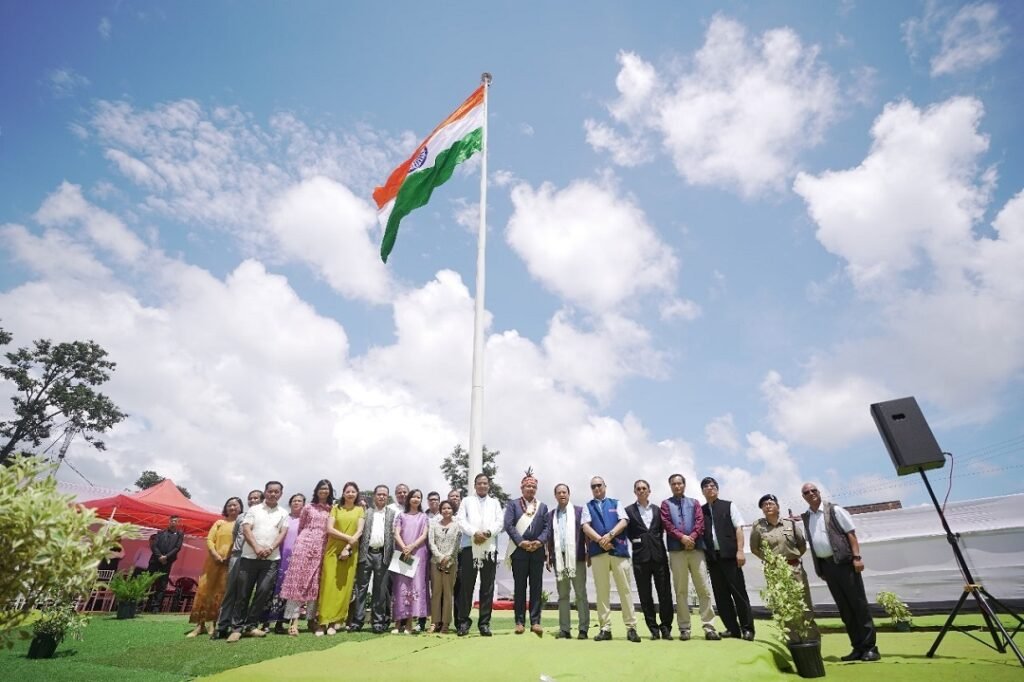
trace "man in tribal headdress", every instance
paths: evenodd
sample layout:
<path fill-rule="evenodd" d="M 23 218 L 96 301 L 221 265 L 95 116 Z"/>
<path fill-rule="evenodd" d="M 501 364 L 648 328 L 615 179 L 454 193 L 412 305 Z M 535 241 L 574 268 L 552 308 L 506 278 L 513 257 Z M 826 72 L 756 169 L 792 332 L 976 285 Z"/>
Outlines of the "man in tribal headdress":
<path fill-rule="evenodd" d="M 521 482 L 522 497 L 512 501 L 506 506 L 504 517 L 504 529 L 509 537 L 505 563 L 511 567 L 514 580 L 514 596 L 515 634 L 522 634 L 525 630 L 525 619 L 527 588 L 529 582 L 530 619 L 531 631 L 540 636 L 544 635 L 541 623 L 541 598 L 545 551 L 544 547 L 548 540 L 550 530 L 546 505 L 536 500 L 537 480 L 533 475 L 532 468 L 527 470 Z"/>
<path fill-rule="evenodd" d="M 480 473 L 474 479 L 474 494 L 468 495 L 459 508 L 457 519 L 462 535 L 462 547 L 459 557 L 459 575 L 460 591 L 457 597 L 458 611 L 457 635 L 466 636 L 471 625 L 470 617 L 478 572 L 480 577 L 479 612 L 478 628 L 481 636 L 491 637 L 490 625 L 496 572 L 497 536 L 501 531 L 503 519 L 501 506 L 497 499 L 489 495 L 490 479 L 486 474 Z"/>

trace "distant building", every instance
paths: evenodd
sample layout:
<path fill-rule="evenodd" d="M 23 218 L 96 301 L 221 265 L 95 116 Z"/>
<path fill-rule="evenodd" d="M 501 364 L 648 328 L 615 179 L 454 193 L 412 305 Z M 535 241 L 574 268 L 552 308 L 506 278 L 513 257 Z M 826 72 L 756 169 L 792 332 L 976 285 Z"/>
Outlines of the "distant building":
<path fill-rule="evenodd" d="M 855 514 L 902 509 L 902 503 L 898 500 L 858 505 L 843 506 L 851 514 Z"/>

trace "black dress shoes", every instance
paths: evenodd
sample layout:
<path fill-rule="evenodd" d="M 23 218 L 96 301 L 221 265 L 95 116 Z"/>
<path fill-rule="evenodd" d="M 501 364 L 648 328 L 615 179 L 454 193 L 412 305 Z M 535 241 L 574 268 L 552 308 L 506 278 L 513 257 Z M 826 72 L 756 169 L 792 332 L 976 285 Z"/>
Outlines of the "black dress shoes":
<path fill-rule="evenodd" d="M 684 631 L 681 631 L 679 635 L 679 641 L 687 641 L 691 639 L 691 632 L 688 630 Z"/>
<path fill-rule="evenodd" d="M 480 626 L 479 631 L 480 635 L 484 637 L 492 637 L 492 632 L 488 626 Z"/>
<path fill-rule="evenodd" d="M 607 641 L 612 640 L 612 635 L 610 631 L 601 630 L 595 637 L 593 641 Z"/>
<path fill-rule="evenodd" d="M 560 631 L 559 631 L 555 638 L 558 639 L 571 639 L 571 635 L 569 631 L 562 630 Z"/>
<path fill-rule="evenodd" d="M 857 661 L 862 660 L 863 652 L 855 649 L 848 654 L 840 658 L 841 661 L 846 662 Z"/>
<path fill-rule="evenodd" d="M 671 627 L 663 625 L 660 630 L 661 639 L 666 640 L 673 640 Z"/>
<path fill-rule="evenodd" d="M 867 662 L 872 662 L 880 660 L 881 656 L 876 647 L 872 647 L 872 648 L 865 652 L 861 658 L 862 661 Z"/>
<path fill-rule="evenodd" d="M 706 641 L 717 641 L 722 639 L 722 637 L 719 633 L 712 629 L 708 629 L 704 632 Z"/>
<path fill-rule="evenodd" d="M 581 630 L 578 632 L 577 639 L 580 640 L 587 640 L 588 638 L 588 634 L 586 630 Z"/>
<path fill-rule="evenodd" d="M 744 630 L 742 633 L 742 639 L 746 641 L 753 641 L 755 637 L 754 631 L 750 630 Z"/>
<path fill-rule="evenodd" d="M 631 642 L 637 643 L 641 642 L 641 639 L 635 629 L 636 628 L 629 628 L 627 632 L 627 639 Z"/>
<path fill-rule="evenodd" d="M 661 639 L 660 630 L 654 629 L 656 630 L 651 630 L 650 635 L 650 639 L 653 641 Z"/>
<path fill-rule="evenodd" d="M 461 626 L 457 628 L 457 636 L 462 637 L 467 636 L 469 631 L 468 627 L 462 626 Z"/>

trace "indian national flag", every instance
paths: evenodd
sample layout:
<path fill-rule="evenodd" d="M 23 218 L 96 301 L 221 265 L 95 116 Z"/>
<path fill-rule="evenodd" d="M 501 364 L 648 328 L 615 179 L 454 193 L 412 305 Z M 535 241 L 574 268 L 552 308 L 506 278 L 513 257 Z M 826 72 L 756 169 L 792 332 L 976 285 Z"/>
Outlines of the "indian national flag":
<path fill-rule="evenodd" d="M 484 117 L 484 85 L 482 85 L 442 122 L 416 149 L 411 156 L 392 171 L 384 185 L 376 188 L 372 194 L 378 208 L 378 217 L 385 229 L 380 251 L 382 260 L 386 262 L 396 240 L 400 221 L 413 210 L 426 204 L 435 188 L 446 182 L 452 175 L 456 166 L 470 157 L 482 148 Z"/>

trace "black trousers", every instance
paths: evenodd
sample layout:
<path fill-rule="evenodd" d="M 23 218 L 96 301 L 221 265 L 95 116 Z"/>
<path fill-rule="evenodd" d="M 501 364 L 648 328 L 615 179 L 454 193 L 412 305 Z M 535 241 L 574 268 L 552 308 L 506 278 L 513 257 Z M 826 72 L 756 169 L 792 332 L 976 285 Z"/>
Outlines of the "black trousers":
<path fill-rule="evenodd" d="M 280 560 L 258 559 L 243 558 L 239 558 L 237 579 L 239 587 L 231 619 L 231 630 L 239 632 L 257 627 L 269 602 L 273 595 Z M 255 594 L 250 605 L 248 597 L 255 587 Z"/>
<path fill-rule="evenodd" d="M 662 561 L 633 562 L 633 569 L 637 590 L 646 624 L 652 633 L 660 631 L 659 625 L 652 594 L 652 581 L 658 597 L 658 605 L 657 614 L 660 618 L 660 627 L 667 627 L 671 629 L 674 618 L 673 598 L 671 588 L 669 566 L 666 560 Z"/>
<path fill-rule="evenodd" d="M 822 576 L 836 604 L 854 650 L 865 652 L 876 647 L 876 633 L 874 624 L 868 608 L 868 603 L 861 573 L 856 572 L 851 563 L 838 564 L 830 559 L 817 560 L 822 572 Z"/>
<path fill-rule="evenodd" d="M 365 554 L 360 555 L 356 581 L 353 590 L 349 619 L 352 626 L 363 627 L 367 597 L 370 598 L 371 624 L 374 629 L 386 629 L 390 622 L 390 575 L 383 559 L 384 555 L 383 551 L 368 550 Z"/>
<path fill-rule="evenodd" d="M 742 570 L 734 557 L 721 557 L 717 551 L 706 551 L 707 566 L 718 613 L 728 632 L 738 637 L 743 629 L 754 632 L 753 616 Z"/>
<path fill-rule="evenodd" d="M 233 556 L 229 558 L 229 567 L 224 596 L 222 600 L 216 626 L 217 633 L 225 634 L 230 630 L 232 617 L 236 601 L 239 599 L 238 593 L 241 587 L 238 582 L 238 575 L 240 556 Z M 247 600 L 249 595 L 245 595 Z"/>
<path fill-rule="evenodd" d="M 454 622 L 457 628 L 462 621 L 461 612 L 461 600 L 459 595 L 461 594 L 461 558 L 462 556 L 461 551 L 456 556 L 456 576 L 453 588 L 454 602 Z"/>
<path fill-rule="evenodd" d="M 516 624 L 525 624 L 525 617 L 527 597 L 527 584 L 529 584 L 530 625 L 540 624 L 542 607 L 541 598 L 545 551 L 542 548 L 532 553 L 518 548 L 511 554 L 511 568 L 514 580 L 514 615 Z"/>
<path fill-rule="evenodd" d="M 159 611 L 166 588 L 169 581 L 169 576 L 174 562 L 170 561 L 166 564 L 160 563 L 158 557 L 154 555 L 150 558 L 147 571 L 151 573 L 160 573 L 161 575 L 154 582 L 151 590 L 149 602 L 147 606 L 149 610 L 155 612 Z"/>
<path fill-rule="evenodd" d="M 480 597 L 478 628 L 490 627 L 496 571 L 496 564 L 494 560 L 485 559 L 479 568 L 475 567 L 471 547 L 461 549 L 459 560 L 459 570 L 460 590 L 456 602 L 459 606 L 459 615 L 461 619 L 456 625 L 460 628 L 469 628 L 472 623 L 470 615 L 472 609 L 474 593 L 478 574 L 480 579 Z"/>

